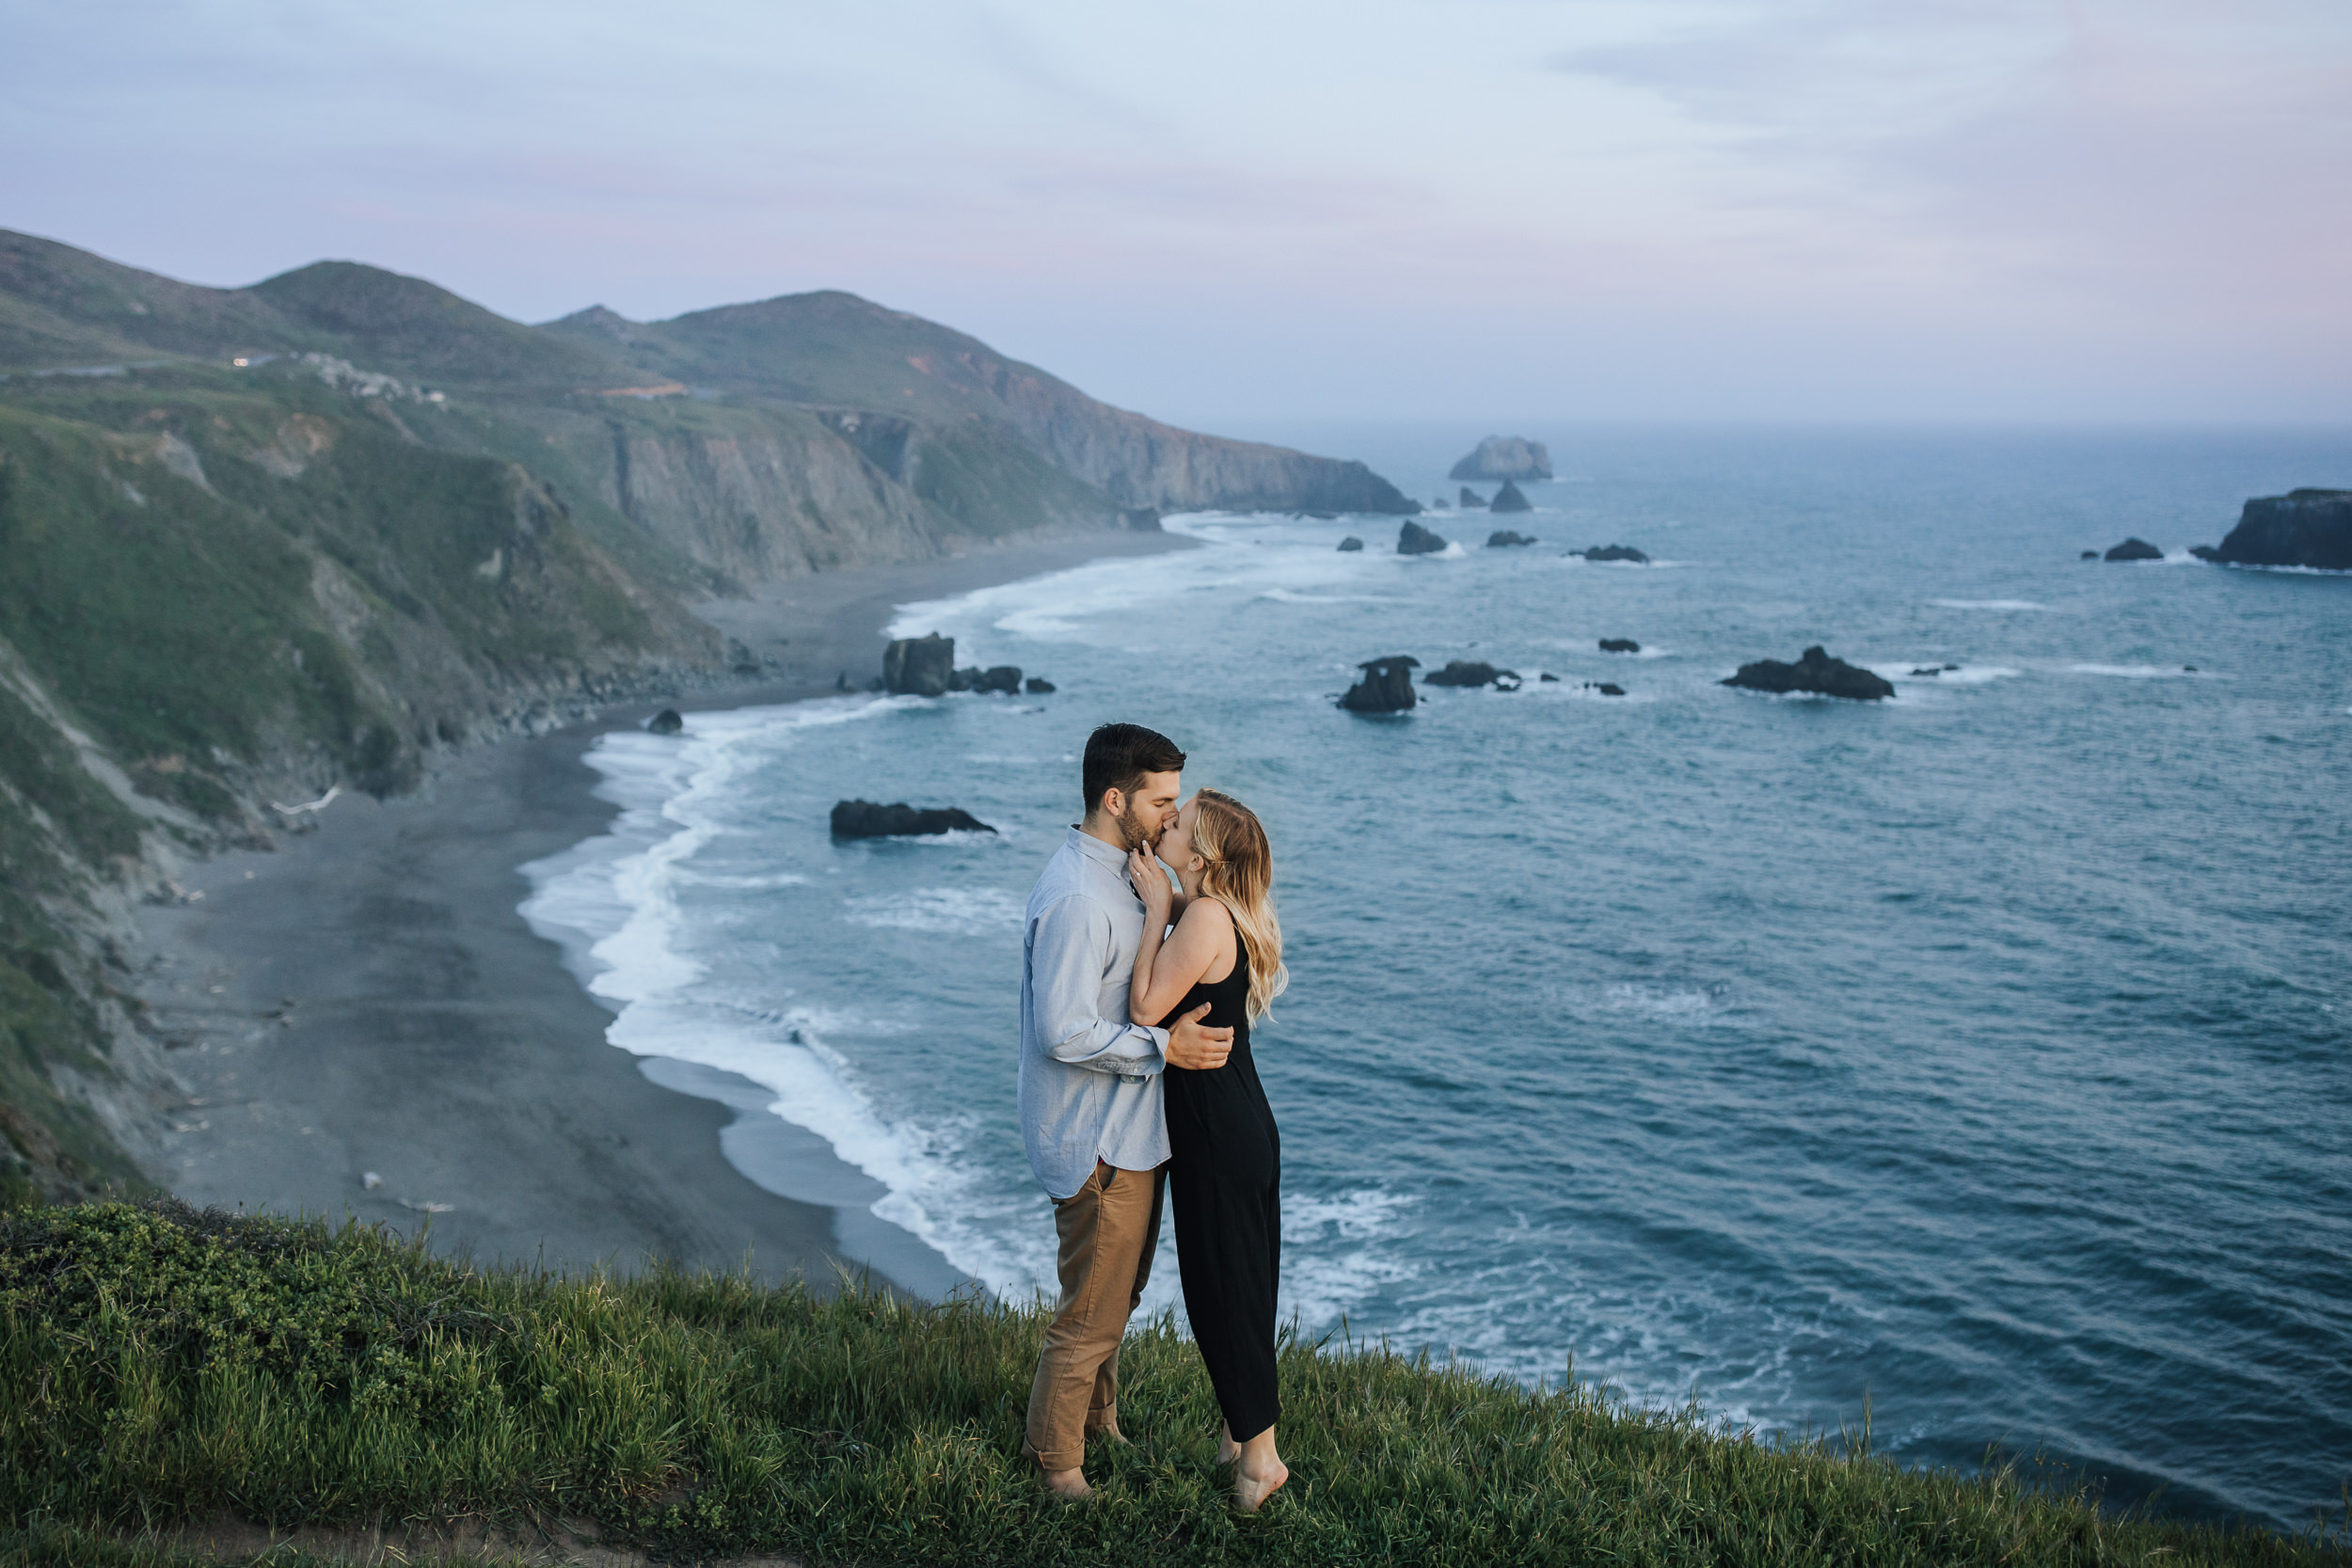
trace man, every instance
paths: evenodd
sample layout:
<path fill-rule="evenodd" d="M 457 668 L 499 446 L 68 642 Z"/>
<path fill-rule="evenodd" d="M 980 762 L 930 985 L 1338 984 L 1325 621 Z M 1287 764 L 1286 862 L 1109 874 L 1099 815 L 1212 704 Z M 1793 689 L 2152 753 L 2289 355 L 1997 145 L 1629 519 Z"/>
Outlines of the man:
<path fill-rule="evenodd" d="M 1128 852 L 1152 845 L 1175 819 L 1184 754 L 1164 736 L 1140 725 L 1106 723 L 1089 736 L 1081 770 L 1086 813 L 1041 873 L 1026 907 L 1019 1089 L 1020 1115 L 1030 1164 L 1055 1204 L 1060 1296 L 1033 1383 L 1025 1449 L 1037 1459 L 1046 1489 L 1069 1500 L 1089 1494 L 1082 1469 L 1086 1441 L 1099 1433 L 1117 1442 L 1117 1359 L 1126 1323 L 1143 1294 L 1156 1246 L 1168 1151 L 1160 1072 L 1169 1063 L 1189 1070 L 1223 1067 L 1233 1031 L 1200 1027 L 1206 1003 L 1165 1030 L 1129 1022 L 1129 984 L 1144 922 L 1144 907 L 1127 878 Z"/>

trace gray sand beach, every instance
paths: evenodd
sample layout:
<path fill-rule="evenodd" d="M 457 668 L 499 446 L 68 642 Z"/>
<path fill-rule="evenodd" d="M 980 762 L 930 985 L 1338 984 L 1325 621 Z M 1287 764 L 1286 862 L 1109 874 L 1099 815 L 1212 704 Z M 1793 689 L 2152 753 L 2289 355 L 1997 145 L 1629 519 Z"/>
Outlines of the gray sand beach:
<path fill-rule="evenodd" d="M 201 863 L 182 879 L 197 899 L 143 911 L 148 959 L 141 990 L 188 1098 L 172 1115 L 160 1178 L 190 1203 L 381 1222 L 481 1261 L 633 1271 L 656 1259 L 829 1283 L 838 1263 L 930 1297 L 964 1283 L 942 1259 L 866 1211 L 882 1191 L 814 1136 L 766 1114 L 760 1090 L 723 1072 L 634 1057 L 604 1041 L 610 1016 L 516 912 L 530 887 L 516 868 L 600 832 L 614 814 L 580 756 L 598 733 L 641 721 L 660 705 L 636 704 L 540 736 L 482 746 L 457 757 L 415 794 L 385 802 L 344 795 L 321 815 L 318 830 Z M 693 694 L 673 704 L 684 711 L 801 700 L 874 676 L 894 607 L 1058 570 L 1102 557 L 1182 548 L 1181 537 L 1151 533 L 1054 537 L 935 561 L 831 573 L 768 585 L 754 597 L 699 607 L 708 621 L 778 666 L 777 680 Z"/>

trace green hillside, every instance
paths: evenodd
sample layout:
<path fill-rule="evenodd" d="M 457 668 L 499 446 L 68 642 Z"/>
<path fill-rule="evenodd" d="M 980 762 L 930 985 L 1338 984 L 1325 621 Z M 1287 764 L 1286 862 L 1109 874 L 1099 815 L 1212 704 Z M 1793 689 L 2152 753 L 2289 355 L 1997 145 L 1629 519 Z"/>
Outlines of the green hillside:
<path fill-rule="evenodd" d="M 1896 1565 L 2343 1565 L 2341 1522 L 2322 1521 L 2305 1537 L 2201 1528 L 2104 1510 L 2067 1474 L 1994 1462 L 1978 1477 L 1900 1468 L 1856 1438 L 1785 1443 L 1715 1430 L 1696 1414 L 1629 1409 L 1581 1385 L 1545 1392 L 1385 1348 L 1284 1340 L 1279 1359 L 1289 1484 L 1255 1517 L 1232 1513 L 1215 1463 L 1218 1410 L 1197 1350 L 1166 1318 L 1139 1323 L 1120 1354 L 1122 1446 L 1094 1445 L 1095 1499 L 1076 1508 L 1048 1499 L 1020 1452 L 1024 1414 L 1047 1312 L 965 1297 L 920 1307 L 875 1291 L 764 1289 L 745 1279 L 656 1274 L 627 1280 L 469 1269 L 364 1230 L 112 1204 L 0 1218 L 0 1560 L 167 1568 L 173 1531 L 227 1518 L 321 1529 L 318 1546 L 430 1553 L 434 1525 L 486 1520 L 517 1545 L 548 1529 L 682 1563 L 787 1552 L 813 1562 L 1054 1565 L 1164 1563 Z"/>
<path fill-rule="evenodd" d="M 92 1107 L 147 1117 L 109 1063 L 137 1029 L 106 913 L 153 883 L 159 846 L 253 841 L 278 825 L 265 804 L 340 785 L 388 794 L 411 786 L 441 751 L 538 707 L 580 709 L 624 694 L 724 677 L 723 641 L 688 606 L 778 578 L 928 556 L 1042 530 L 1127 528 L 1169 504 L 1411 507 L 1362 466 L 1177 431 L 1104 404 L 960 333 L 836 292 L 723 308 L 645 326 L 593 310 L 544 328 L 513 322 L 427 281 L 351 261 L 320 261 L 240 289 L 195 286 L 33 236 L 0 231 L 0 1195 L 81 1196 L 140 1179 Z"/>

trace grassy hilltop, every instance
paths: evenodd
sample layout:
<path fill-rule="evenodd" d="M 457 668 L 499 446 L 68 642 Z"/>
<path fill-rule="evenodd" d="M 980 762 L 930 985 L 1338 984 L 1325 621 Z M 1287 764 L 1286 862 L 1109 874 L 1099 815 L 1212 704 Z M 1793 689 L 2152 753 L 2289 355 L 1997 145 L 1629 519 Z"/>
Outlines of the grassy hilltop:
<path fill-rule="evenodd" d="M 656 1275 L 628 1281 L 472 1271 L 363 1230 L 117 1205 L 28 1212 L 0 1222 L 0 1561 L 163 1564 L 174 1531 L 223 1518 L 353 1533 L 475 1516 L 518 1547 L 549 1529 L 678 1561 L 787 1551 L 818 1561 L 1039 1564 L 1232 1563 L 2184 1564 L 2344 1564 L 2341 1540 L 2224 1532 L 2102 1513 L 2058 1480 L 1997 1467 L 1979 1480 L 1903 1470 L 1844 1441 L 1786 1447 L 1711 1433 L 1689 1418 L 1619 1408 L 1583 1389 L 1549 1393 L 1372 1349 L 1286 1344 L 1280 1360 L 1291 1485 L 1255 1519 L 1230 1514 L 1214 1466 L 1216 1409 L 1196 1353 L 1163 1322 L 1132 1336 L 1123 1359 L 1122 1418 L 1134 1446 L 1092 1455 L 1098 1501 L 1073 1510 L 1046 1501 L 1017 1452 L 1042 1316 L 968 1300 L 918 1308 L 877 1293 L 767 1290 L 739 1279 Z"/>
<path fill-rule="evenodd" d="M 1177 431 L 1112 408 L 952 330 L 840 293 L 803 295 L 641 325 L 597 309 L 546 327 L 512 322 L 432 283 L 349 261 L 321 261 L 240 290 L 191 286 L 31 236 L 0 232 L 0 1198 L 140 1190 L 139 1140 L 169 1082 L 123 992 L 127 906 L 161 889 L 173 855 L 264 839 L 281 824 L 265 802 L 309 799 L 331 786 L 393 793 L 418 780 L 438 749 L 621 696 L 727 678 L 748 660 L 686 610 L 691 600 L 802 573 L 952 552 L 1044 529 L 1131 528 L 1160 505 L 1412 506 L 1361 466 Z"/>

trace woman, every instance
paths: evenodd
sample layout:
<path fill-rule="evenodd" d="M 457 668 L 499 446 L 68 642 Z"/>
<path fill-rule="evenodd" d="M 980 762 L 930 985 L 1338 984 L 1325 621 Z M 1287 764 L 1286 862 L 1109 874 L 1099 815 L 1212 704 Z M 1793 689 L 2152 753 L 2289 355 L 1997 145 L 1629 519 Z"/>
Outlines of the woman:
<path fill-rule="evenodd" d="M 1206 1001 L 1205 1027 L 1232 1027 L 1232 1053 L 1222 1069 L 1164 1071 L 1180 1271 L 1188 1316 L 1226 1421 L 1218 1462 L 1234 1465 L 1234 1499 L 1243 1512 L 1253 1512 L 1288 1479 L 1274 1438 L 1279 1407 L 1275 1342 L 1279 1243 L 1279 1135 L 1252 1061 L 1248 1029 L 1287 985 L 1279 923 L 1271 901 L 1271 848 L 1256 816 L 1230 795 L 1204 788 L 1184 804 L 1156 849 L 1183 884 L 1184 905 L 1172 934 L 1166 934 L 1174 901 L 1165 871 L 1143 850 L 1130 852 L 1131 880 L 1147 907 L 1145 928 L 1131 984 L 1131 1018 L 1162 1026 Z"/>

